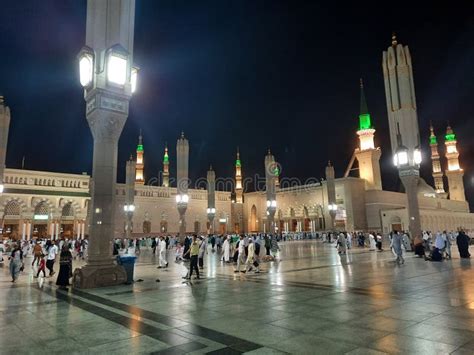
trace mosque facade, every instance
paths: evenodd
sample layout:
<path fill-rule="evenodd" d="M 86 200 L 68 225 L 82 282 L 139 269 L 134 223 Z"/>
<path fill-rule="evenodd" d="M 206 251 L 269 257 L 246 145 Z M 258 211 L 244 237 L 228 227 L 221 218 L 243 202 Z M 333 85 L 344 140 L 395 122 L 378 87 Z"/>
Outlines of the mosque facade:
<path fill-rule="evenodd" d="M 237 150 L 232 191 L 219 191 L 219 183 L 213 199 L 209 196 L 206 182 L 198 188 L 187 190 L 186 233 L 252 233 L 276 231 L 280 233 L 299 232 L 315 232 L 335 229 L 351 231 L 378 231 L 385 233 L 395 230 L 407 230 L 410 222 L 407 210 L 407 197 L 405 193 L 383 190 L 379 161 L 382 154 L 381 148 L 375 145 L 376 131 L 370 116 L 361 80 L 359 125 L 355 135 L 359 141 L 344 175 L 340 177 L 334 177 L 334 169 L 330 165 L 326 170 L 326 178 L 302 185 L 298 185 L 280 178 L 278 165 L 271 171 L 275 185 L 272 191 L 276 198 L 276 212 L 269 217 L 269 207 L 275 209 L 275 201 L 268 201 L 268 191 L 244 192 L 245 166 Z M 0 171 L 3 181 L 0 197 L 1 234 L 5 237 L 28 240 L 34 238 L 52 237 L 82 238 L 87 235 L 89 224 L 88 220 L 92 181 L 88 174 L 72 174 L 5 168 Z M 431 231 L 464 229 L 468 231 L 474 230 L 474 215 L 470 211 L 465 196 L 463 181 L 464 172 L 459 163 L 456 133 L 448 125 L 441 141 L 431 125 L 428 145 L 431 156 L 433 187 L 419 178 L 417 194 L 422 229 Z M 144 170 L 146 161 L 144 141 L 140 132 L 134 161 L 135 181 L 127 184 L 116 183 L 115 236 L 124 236 L 128 221 L 123 206 L 131 204 L 127 199 L 127 189 L 132 189 L 134 210 L 131 220 L 132 236 L 137 237 L 178 233 L 182 224 L 177 208 L 176 197 L 181 192 L 170 184 L 169 155 L 168 146 L 164 148 L 162 178 L 159 184 L 147 182 Z M 4 163 L 10 120 L 10 110 L 0 96 L 0 128 L 3 139 L 0 149 L 0 158 Z M 275 160 L 269 151 L 264 161 Z M 439 150 L 440 143 L 444 145 L 445 157 Z M 353 170 L 358 170 L 358 176 L 350 176 Z M 209 214 L 210 206 L 213 210 L 213 218 Z"/>

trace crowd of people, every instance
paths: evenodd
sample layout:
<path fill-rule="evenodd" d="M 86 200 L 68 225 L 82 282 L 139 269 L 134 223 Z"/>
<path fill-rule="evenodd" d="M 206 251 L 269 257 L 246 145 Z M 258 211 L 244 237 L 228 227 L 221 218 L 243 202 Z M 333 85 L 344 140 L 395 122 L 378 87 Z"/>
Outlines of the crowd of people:
<path fill-rule="evenodd" d="M 34 278 L 51 278 L 56 274 L 54 267 L 59 255 L 59 272 L 55 284 L 62 288 L 69 287 L 73 269 L 72 264 L 73 259 L 78 258 L 85 259 L 87 256 L 87 249 L 88 243 L 87 239 L 78 239 L 72 240 L 64 239 L 53 241 L 49 239 L 37 239 L 28 241 L 20 241 L 4 240 L 0 242 L 0 262 L 4 262 L 5 258 L 4 256 L 8 256 L 9 262 L 9 272 L 13 283 L 17 281 L 21 273 L 25 268 L 26 258 L 31 256 L 33 259 L 31 264 L 33 271 Z M 48 270 L 48 275 L 45 271 Z"/>
<path fill-rule="evenodd" d="M 428 261 L 441 261 L 452 257 L 452 245 L 456 243 L 461 258 L 469 258 L 470 237 L 463 231 L 454 232 L 438 232 L 434 234 L 425 230 L 421 236 L 412 241 L 407 232 L 392 231 L 385 239 L 379 232 L 327 232 L 317 233 L 297 232 L 277 234 L 245 234 L 213 235 L 199 236 L 195 234 L 186 236 L 181 240 L 176 236 L 166 236 L 142 238 L 116 239 L 113 244 L 113 255 L 138 255 L 143 248 L 151 250 L 152 254 L 158 256 L 158 269 L 169 267 L 168 254 L 174 253 L 175 262 L 190 266 L 184 278 L 189 279 L 195 274 L 198 280 L 205 265 L 204 258 L 210 252 L 218 254 L 222 265 L 234 264 L 234 273 L 260 272 L 261 262 L 279 260 L 279 241 L 311 240 L 313 239 L 334 245 L 341 256 L 353 248 L 366 248 L 370 251 L 383 251 L 384 240 L 394 255 L 397 264 L 403 264 L 406 252 L 414 250 L 414 254 Z M 67 287 L 72 276 L 72 261 L 77 258 L 86 260 L 89 240 L 85 239 L 62 239 L 54 241 L 42 239 L 18 242 L 9 240 L 0 241 L 0 263 L 5 260 L 4 256 L 8 256 L 11 281 L 16 282 L 25 265 L 25 258 L 31 256 L 34 278 L 53 277 L 56 273 L 53 267 L 59 255 L 59 273 L 55 284 L 61 287 Z"/>

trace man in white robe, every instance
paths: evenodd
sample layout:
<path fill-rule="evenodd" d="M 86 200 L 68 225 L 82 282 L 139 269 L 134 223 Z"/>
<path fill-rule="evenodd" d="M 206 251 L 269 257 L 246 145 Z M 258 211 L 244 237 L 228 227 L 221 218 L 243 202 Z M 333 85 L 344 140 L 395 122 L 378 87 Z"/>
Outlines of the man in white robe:
<path fill-rule="evenodd" d="M 166 259 L 166 253 L 167 251 L 166 242 L 164 237 L 160 237 L 159 246 L 159 264 L 158 268 L 161 268 L 168 267 L 168 263 Z"/>
<path fill-rule="evenodd" d="M 223 245 L 223 260 L 224 262 L 229 263 L 230 261 L 230 249 L 229 236 L 226 236 Z"/>

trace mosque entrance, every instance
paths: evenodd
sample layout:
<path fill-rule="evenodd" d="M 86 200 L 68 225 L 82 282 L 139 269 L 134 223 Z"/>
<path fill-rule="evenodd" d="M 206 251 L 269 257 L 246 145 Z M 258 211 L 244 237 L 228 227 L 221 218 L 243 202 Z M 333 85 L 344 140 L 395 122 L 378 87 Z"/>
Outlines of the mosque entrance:
<path fill-rule="evenodd" d="M 17 224 L 11 224 L 5 223 L 3 229 L 3 236 L 9 238 L 10 238 L 13 240 L 17 240 L 21 239 L 21 235 L 19 233 L 19 225 Z"/>
<path fill-rule="evenodd" d="M 40 238 L 44 239 L 48 237 L 48 235 L 47 224 L 34 224 L 33 229 L 32 237 L 35 238 Z"/>
<path fill-rule="evenodd" d="M 292 219 L 291 221 L 290 230 L 291 232 L 295 232 L 297 229 L 297 224 L 298 224 L 296 219 Z"/>
<path fill-rule="evenodd" d="M 307 232 L 311 230 L 311 229 L 310 225 L 311 221 L 309 218 L 305 218 L 304 221 L 304 226 L 303 231 L 306 231 Z"/>
<path fill-rule="evenodd" d="M 72 223 L 69 223 L 65 224 L 61 224 L 61 229 L 63 238 L 72 239 L 74 235 L 74 226 Z"/>

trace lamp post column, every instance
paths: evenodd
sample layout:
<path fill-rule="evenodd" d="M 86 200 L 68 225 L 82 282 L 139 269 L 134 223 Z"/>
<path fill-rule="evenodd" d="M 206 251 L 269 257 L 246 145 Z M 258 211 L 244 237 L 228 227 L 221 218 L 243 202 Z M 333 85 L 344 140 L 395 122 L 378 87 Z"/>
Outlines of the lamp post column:
<path fill-rule="evenodd" d="M 136 70 L 132 67 L 133 59 L 133 49 L 135 0 L 114 1 L 88 0 L 87 15 L 86 45 L 81 51 L 79 57 L 80 79 L 86 103 L 86 116 L 94 141 L 92 174 L 94 183 L 91 199 L 90 236 L 88 252 L 88 264 L 74 273 L 74 287 L 90 288 L 122 284 L 126 279 L 126 273 L 122 266 L 116 265 L 112 256 L 112 243 L 115 233 L 115 206 L 118 140 L 128 116 L 129 101 L 136 84 Z"/>
<path fill-rule="evenodd" d="M 179 236 L 181 241 L 183 241 L 186 233 L 186 223 L 185 216 L 189 200 L 188 191 L 188 175 L 189 153 L 189 145 L 188 140 L 184 137 L 184 133 L 182 132 L 180 137 L 177 142 L 177 193 L 176 198 L 177 208 L 179 215 Z"/>
<path fill-rule="evenodd" d="M 125 230 L 127 239 L 130 239 L 132 231 L 133 225 L 133 216 L 135 208 L 134 202 L 135 192 L 135 184 L 136 164 L 134 160 L 130 157 L 126 164 L 126 195 L 124 207 L 124 211 L 126 215 L 126 221 Z"/>
<path fill-rule="evenodd" d="M 207 184 L 208 200 L 207 215 L 210 227 L 209 232 L 213 234 L 215 232 L 213 226 L 216 211 L 215 206 L 215 173 L 212 168 L 212 164 L 207 173 Z"/>

